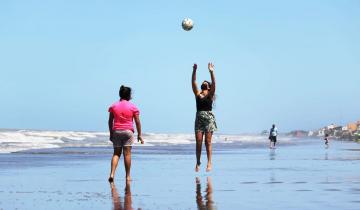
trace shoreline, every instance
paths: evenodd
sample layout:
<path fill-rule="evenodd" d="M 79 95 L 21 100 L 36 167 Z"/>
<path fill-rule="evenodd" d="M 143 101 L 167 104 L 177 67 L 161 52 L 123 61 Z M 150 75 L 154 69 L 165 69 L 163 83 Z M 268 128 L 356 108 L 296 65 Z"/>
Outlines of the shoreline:
<path fill-rule="evenodd" d="M 214 147 L 213 162 L 213 172 L 205 173 L 206 155 L 203 151 L 201 170 L 198 174 L 194 172 L 195 160 L 194 145 L 153 147 L 133 148 L 132 180 L 129 186 L 124 179 L 124 170 L 121 160 L 115 179 L 115 186 L 111 186 L 107 181 L 112 150 L 101 148 L 63 148 L 59 150 L 16 153 L 1 155 L 0 176 L 0 209 L 121 209 L 125 204 L 134 208 L 151 209 L 232 209 L 240 208 L 251 209 L 263 209 L 269 207 L 279 209 L 348 209 L 359 209 L 360 205 L 360 176 L 357 171 L 360 166 L 360 145 L 352 142 L 338 141 L 330 142 L 330 147 L 325 148 L 322 141 L 302 140 L 299 144 L 281 145 L 273 151 L 266 147 L 251 147 L 245 148 L 240 145 L 218 145 Z M 11 162 L 6 164 L 6 158 Z"/>

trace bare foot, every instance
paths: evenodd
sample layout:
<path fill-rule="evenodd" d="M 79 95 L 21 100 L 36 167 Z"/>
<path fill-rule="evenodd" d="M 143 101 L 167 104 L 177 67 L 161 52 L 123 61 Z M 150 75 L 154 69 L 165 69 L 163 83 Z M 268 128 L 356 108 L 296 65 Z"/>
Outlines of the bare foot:
<path fill-rule="evenodd" d="M 212 170 L 212 167 L 211 163 L 208 163 L 207 165 L 206 172 L 208 172 Z"/>
<path fill-rule="evenodd" d="M 197 164 L 196 163 L 195 172 L 199 172 L 200 166 Z"/>

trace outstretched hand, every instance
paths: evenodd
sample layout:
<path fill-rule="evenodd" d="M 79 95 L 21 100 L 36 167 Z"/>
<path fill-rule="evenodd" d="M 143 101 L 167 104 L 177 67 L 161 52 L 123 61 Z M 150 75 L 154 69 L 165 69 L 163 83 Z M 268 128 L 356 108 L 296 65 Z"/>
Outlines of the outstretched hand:
<path fill-rule="evenodd" d="M 193 68 L 194 71 L 198 70 L 197 69 L 197 65 L 198 64 L 194 63 Z"/>
<path fill-rule="evenodd" d="M 211 73 L 212 72 L 214 71 L 214 67 L 213 63 L 209 62 L 208 65 L 208 69 Z"/>

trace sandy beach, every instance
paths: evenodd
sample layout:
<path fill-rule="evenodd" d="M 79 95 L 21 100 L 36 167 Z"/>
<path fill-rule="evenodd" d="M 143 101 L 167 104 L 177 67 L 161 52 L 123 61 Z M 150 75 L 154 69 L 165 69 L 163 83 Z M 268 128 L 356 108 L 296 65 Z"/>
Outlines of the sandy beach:
<path fill-rule="evenodd" d="M 296 139 L 292 145 L 281 145 L 281 140 L 277 149 L 269 151 L 265 140 L 263 146 L 246 146 L 239 144 L 214 144 L 214 170 L 209 173 L 205 173 L 206 155 L 202 156 L 202 167 L 199 173 L 194 173 L 195 157 L 193 144 L 153 147 L 135 147 L 133 151 L 132 174 L 133 181 L 125 183 L 122 161 L 117 172 L 114 186 L 107 183 L 112 149 L 108 147 L 71 147 L 24 151 L 0 155 L 0 209 L 266 209 L 360 209 L 360 177 L 359 173 L 360 159 L 360 145 L 352 142 L 330 141 L 330 148 L 325 148 L 322 141 L 315 139 L 300 140 Z"/>

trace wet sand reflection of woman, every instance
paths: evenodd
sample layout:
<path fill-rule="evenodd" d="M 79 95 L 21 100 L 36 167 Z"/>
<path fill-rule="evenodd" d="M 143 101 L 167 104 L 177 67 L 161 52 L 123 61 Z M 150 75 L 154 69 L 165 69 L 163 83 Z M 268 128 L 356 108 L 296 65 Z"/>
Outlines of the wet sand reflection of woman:
<path fill-rule="evenodd" d="M 111 192 L 113 203 L 113 210 L 131 210 L 135 209 L 132 206 L 132 198 L 130 186 L 130 182 L 128 179 L 126 182 L 124 199 L 123 203 L 122 200 L 118 192 L 114 183 L 115 182 L 111 182 L 110 184 L 111 188 Z M 140 207 L 139 209 L 141 210 Z"/>
<path fill-rule="evenodd" d="M 200 178 L 196 177 L 196 198 L 197 208 L 200 210 L 213 210 L 217 208 L 214 205 L 212 194 L 213 193 L 213 189 L 211 179 L 210 177 L 207 177 L 207 187 L 205 191 L 206 192 L 205 199 L 205 203 L 204 203 L 202 194 L 201 189 L 201 185 Z"/>

